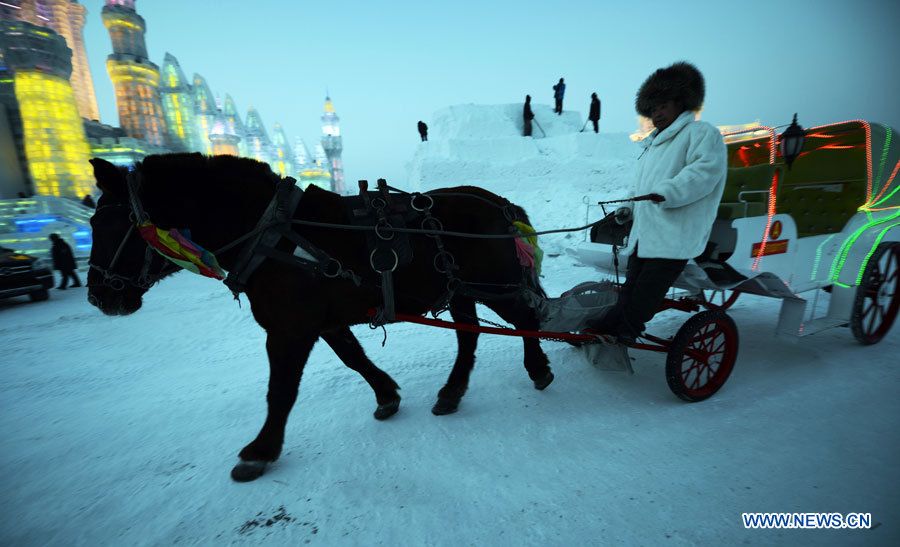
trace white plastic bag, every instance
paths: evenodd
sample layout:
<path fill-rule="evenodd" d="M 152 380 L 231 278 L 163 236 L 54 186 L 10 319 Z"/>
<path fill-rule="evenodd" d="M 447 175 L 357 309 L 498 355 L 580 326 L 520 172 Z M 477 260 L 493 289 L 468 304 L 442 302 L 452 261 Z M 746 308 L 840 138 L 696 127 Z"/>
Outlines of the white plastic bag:
<path fill-rule="evenodd" d="M 602 319 L 605 315 L 616 303 L 618 296 L 613 283 L 608 281 L 600 282 L 584 282 L 565 292 L 559 298 L 551 298 L 543 300 L 538 309 L 540 316 L 541 330 L 552 332 L 579 332 L 588 326 L 588 322 Z"/>

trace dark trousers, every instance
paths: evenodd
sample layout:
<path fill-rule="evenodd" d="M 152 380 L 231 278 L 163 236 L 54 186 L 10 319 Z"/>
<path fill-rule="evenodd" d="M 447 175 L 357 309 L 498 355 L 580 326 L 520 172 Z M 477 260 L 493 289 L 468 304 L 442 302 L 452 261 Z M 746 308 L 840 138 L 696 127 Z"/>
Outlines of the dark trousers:
<path fill-rule="evenodd" d="M 427 135 L 425 134 L 420 133 L 421 141 L 424 142 L 428 140 L 427 137 Z"/>
<path fill-rule="evenodd" d="M 593 125 L 593 129 L 595 133 L 598 133 L 599 120 L 591 120 Z"/>
<path fill-rule="evenodd" d="M 561 98 L 556 98 L 555 101 L 555 113 L 560 114 L 562 113 L 563 109 L 563 99 Z"/>
<path fill-rule="evenodd" d="M 617 303 L 607 315 L 590 327 L 602 332 L 631 337 L 637 337 L 643 332 L 646 324 L 657 312 L 668 291 L 686 266 L 687 260 L 676 259 L 644 258 L 637 257 L 637 248 L 628 260 L 626 280 L 620 291 Z"/>
<path fill-rule="evenodd" d="M 65 289 L 68 285 L 69 278 L 71 279 L 73 288 L 82 286 L 80 280 L 74 270 L 60 270 L 61 280 L 58 289 Z"/>
<path fill-rule="evenodd" d="M 526 136 L 532 136 L 532 120 L 526 119 L 524 121 L 524 130 L 523 135 Z"/>

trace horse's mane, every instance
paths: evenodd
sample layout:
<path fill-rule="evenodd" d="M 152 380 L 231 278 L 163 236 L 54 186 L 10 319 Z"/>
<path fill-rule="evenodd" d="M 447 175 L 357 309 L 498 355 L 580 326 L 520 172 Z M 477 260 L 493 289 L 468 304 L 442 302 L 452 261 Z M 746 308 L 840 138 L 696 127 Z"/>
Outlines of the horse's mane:
<path fill-rule="evenodd" d="M 500 207 L 511 206 L 518 216 L 518 220 L 522 220 L 527 224 L 532 225 L 524 209 L 505 198 L 483 188 L 475 186 L 459 186 L 457 187 L 437 189 L 426 193 L 432 194 L 451 193 L 469 194 L 476 196 L 491 202 Z"/>
<path fill-rule="evenodd" d="M 251 180 L 261 182 L 270 181 L 273 185 L 280 179 L 270 168 L 268 164 L 249 158 L 237 157 L 228 155 L 206 156 L 199 153 L 173 153 L 175 154 L 153 155 L 147 157 L 136 165 L 136 169 L 140 170 L 146 180 L 152 184 L 173 185 L 182 190 L 211 183 L 218 185 Z"/>
<path fill-rule="evenodd" d="M 207 156 L 197 153 L 177 153 L 148 156 L 134 167 L 141 173 L 142 185 L 141 195 L 144 205 L 156 223 L 163 227 L 177 219 L 190 218 L 200 214 L 233 209 L 235 199 L 248 205 L 268 202 L 274 192 L 275 185 L 280 179 L 267 164 L 251 159 L 232 156 Z M 260 211 L 247 211 L 254 223 Z"/>

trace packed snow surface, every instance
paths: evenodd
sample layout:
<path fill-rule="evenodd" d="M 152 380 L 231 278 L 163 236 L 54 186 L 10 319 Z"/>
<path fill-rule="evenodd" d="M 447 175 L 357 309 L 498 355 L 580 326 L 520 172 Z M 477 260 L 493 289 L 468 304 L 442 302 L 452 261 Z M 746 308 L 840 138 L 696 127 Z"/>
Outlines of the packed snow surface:
<path fill-rule="evenodd" d="M 136 315 L 108 318 L 87 304 L 85 289 L 55 291 L 48 302 L 0 301 L 0 338 L 4 355 L 0 392 L 1 480 L 0 545 L 266 544 L 377 545 L 897 545 L 900 540 L 899 437 L 900 333 L 897 326 L 878 346 L 860 346 L 846 328 L 827 331 L 794 343 L 773 337 L 779 301 L 743 295 L 731 312 L 740 329 L 741 345 L 736 369 L 722 390 L 706 402 L 686 405 L 667 391 L 663 354 L 633 351 L 634 376 L 599 371 L 567 344 L 544 342 L 557 380 L 544 392 L 535 391 L 523 368 L 521 342 L 516 338 L 482 335 L 469 391 L 456 414 L 435 418 L 429 410 L 452 365 L 457 347 L 451 331 L 404 324 L 389 325 L 384 348 L 381 330 L 353 327 L 371 358 L 402 385 L 401 412 L 384 423 L 371 418 L 376 402 L 367 384 L 320 342 L 309 359 L 280 460 L 255 482 L 236 484 L 228 476 L 239 449 L 255 436 L 264 419 L 267 372 L 263 332 L 221 283 L 182 272 L 151 289 Z M 583 121 L 574 112 L 555 117 L 548 106 L 534 105 L 547 137 L 520 138 L 521 106 L 466 106 L 450 107 L 432 117 L 431 141 L 422 144 L 408 168 L 420 188 L 467 184 L 483 186 L 525 207 L 537 229 L 576 226 L 599 213 L 582 202 L 625 196 L 636 151 L 625 135 L 578 133 Z M 744 530 L 741 512 L 871 512 L 872 530 Z M 548 237 L 543 283 L 551 296 L 598 275 L 564 252 L 584 235 Z M 670 311 L 655 318 L 649 330 L 671 336 L 688 315 Z"/>

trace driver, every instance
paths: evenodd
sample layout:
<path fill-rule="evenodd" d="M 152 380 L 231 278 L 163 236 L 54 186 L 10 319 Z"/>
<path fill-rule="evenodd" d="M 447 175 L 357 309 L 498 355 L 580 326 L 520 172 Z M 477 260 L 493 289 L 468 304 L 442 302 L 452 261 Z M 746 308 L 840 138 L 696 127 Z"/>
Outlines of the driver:
<path fill-rule="evenodd" d="M 625 283 L 621 288 L 617 303 L 606 316 L 588 325 L 594 330 L 614 335 L 620 342 L 631 343 L 643 332 L 645 325 L 658 310 L 668 290 L 686 266 L 688 260 L 700 255 L 706 246 L 724 189 L 727 171 L 726 147 L 718 129 L 711 124 L 694 120 L 704 101 L 705 89 L 704 78 L 697 68 L 687 62 L 680 62 L 657 70 L 642 84 L 636 98 L 636 111 L 652 120 L 655 130 L 640 143 L 644 150 L 638 160 L 633 195 L 657 194 L 652 201 L 633 202 L 633 207 L 621 207 L 615 211 L 615 220 L 621 224 L 634 220 L 626 252 L 630 252 Z"/>

